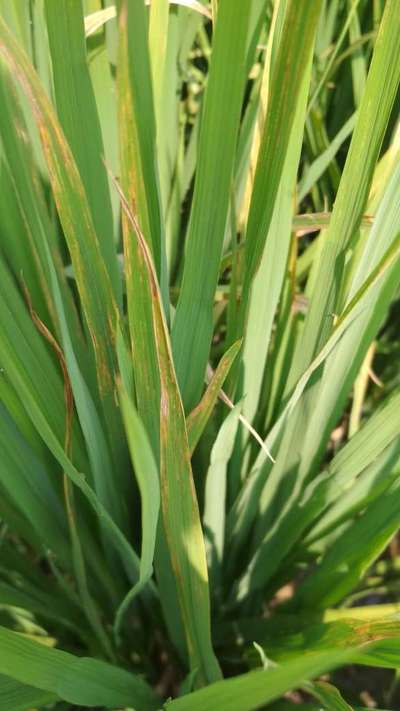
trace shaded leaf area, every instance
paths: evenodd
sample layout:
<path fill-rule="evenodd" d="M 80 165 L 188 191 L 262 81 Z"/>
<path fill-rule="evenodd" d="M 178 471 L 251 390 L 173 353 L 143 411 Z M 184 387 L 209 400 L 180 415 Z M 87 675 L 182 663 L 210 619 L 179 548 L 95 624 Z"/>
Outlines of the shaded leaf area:
<path fill-rule="evenodd" d="M 122 670 L 93 659 L 75 657 L 65 652 L 48 649 L 43 645 L 25 638 L 18 634 L 2 628 L 0 632 L 2 647 L 4 653 L 1 664 L 2 672 L 18 681 L 22 680 L 38 688 L 46 690 L 71 703 L 89 706 L 101 705 L 110 708 L 120 705 L 136 704 L 145 710 L 157 708 L 158 702 L 157 698 L 142 680 Z"/>

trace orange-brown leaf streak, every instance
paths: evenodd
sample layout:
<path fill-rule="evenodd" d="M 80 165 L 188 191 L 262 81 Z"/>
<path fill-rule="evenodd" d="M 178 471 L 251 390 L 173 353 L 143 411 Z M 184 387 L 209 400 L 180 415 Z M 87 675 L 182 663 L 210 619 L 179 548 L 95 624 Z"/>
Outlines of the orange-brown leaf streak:
<path fill-rule="evenodd" d="M 65 359 L 62 349 L 50 331 L 40 318 L 34 308 L 29 291 L 25 283 L 22 278 L 22 286 L 32 320 L 37 329 L 46 340 L 54 351 L 60 365 L 63 377 L 64 387 L 64 398 L 66 411 L 65 422 L 64 449 L 67 456 L 70 456 L 72 444 L 72 426 L 74 402 L 71 384 Z M 77 541 L 78 536 L 73 498 L 73 485 L 64 471 L 63 476 L 63 486 L 66 510 L 71 534 L 71 539 Z"/>
<path fill-rule="evenodd" d="M 161 392 L 160 409 L 160 437 L 165 440 L 168 435 L 168 424 L 171 404 L 180 414 L 186 432 L 186 425 L 183 407 L 181 402 L 175 395 L 174 402 L 170 403 L 166 394 L 168 390 L 168 379 L 172 382 L 176 381 L 171 348 L 167 335 L 167 326 L 161 304 L 161 295 L 149 248 L 141 231 L 137 220 L 116 178 L 105 163 L 107 170 L 120 198 L 122 208 L 134 230 L 148 269 L 151 293 L 152 297 L 153 323 L 156 340 L 159 344 L 156 349 L 160 367 Z M 183 578 L 182 565 L 175 551 L 175 545 L 170 546 L 171 563 L 182 594 L 182 612 L 185 622 L 185 630 L 191 630 L 191 634 L 187 634 L 187 642 L 190 655 L 194 655 L 194 648 L 193 639 L 196 633 L 193 629 L 191 617 L 188 607 L 188 600 Z M 171 512 L 168 504 L 169 494 L 168 482 L 164 472 L 165 467 L 161 466 L 161 487 L 163 494 L 161 498 L 163 514 Z M 189 484 L 192 494 L 192 506 L 196 511 L 198 518 L 199 514 L 195 489 L 190 464 L 189 446 L 187 446 L 187 459 L 189 478 Z M 162 367 L 160 361 L 160 348 L 166 352 L 166 368 Z M 167 539 L 171 539 L 171 532 L 169 526 L 166 526 Z M 207 569 L 205 568 L 203 576 L 207 577 Z"/>
<path fill-rule="evenodd" d="M 70 457 L 72 445 L 72 425 L 74 404 L 72 388 L 64 355 L 60 346 L 50 331 L 40 318 L 34 309 L 29 291 L 23 281 L 23 289 L 31 317 L 34 324 L 53 349 L 59 362 L 62 371 L 64 383 L 64 395 L 66 411 L 64 447 L 66 455 Z M 79 536 L 75 513 L 73 485 L 65 471 L 63 477 L 63 486 L 66 510 L 72 545 L 75 552 L 75 563 L 78 587 L 89 620 L 93 625 L 93 617 L 90 610 L 87 610 L 89 593 L 87 586 L 84 558 Z M 106 640 L 106 644 L 101 634 L 99 638 L 108 654 L 110 654 L 110 650 Z"/>
<path fill-rule="evenodd" d="M 60 175 L 59 167 L 53 153 L 52 146 L 52 140 L 56 143 L 61 151 L 64 163 L 73 176 L 73 181 L 68 177 L 69 187 L 85 197 L 84 188 L 71 151 L 66 141 L 62 131 L 56 120 L 50 103 L 46 95 L 41 91 L 42 106 L 38 100 L 34 89 L 40 86 L 36 77 L 29 78 L 30 68 L 25 57 L 21 53 L 14 39 L 10 36 L 9 40 L 15 47 L 20 59 L 21 67 L 4 42 L 0 42 L 0 52 L 12 73 L 17 78 L 30 102 L 36 120 L 49 173 L 51 179 L 53 195 L 58 209 L 60 208 L 60 198 L 62 190 L 63 179 Z M 96 295 L 96 280 L 92 280 L 88 283 L 81 265 L 78 246 L 72 240 L 68 240 L 68 246 L 74 266 L 75 275 L 82 301 L 82 305 L 87 317 L 87 322 L 95 353 L 99 380 L 99 388 L 102 395 L 113 388 L 113 377 L 109 370 L 109 363 L 113 361 L 113 353 L 107 353 L 108 349 L 103 340 L 99 343 L 92 323 L 91 312 L 87 295 L 90 287 L 92 295 Z M 108 298 L 111 305 L 107 327 L 111 323 L 115 326 L 118 312 L 107 271 L 103 260 L 99 259 L 97 267 L 103 272 L 103 279 L 107 286 Z M 97 255 L 100 255 L 98 239 L 88 209 L 83 208 L 83 216 L 86 226 L 90 233 Z M 61 209 L 63 217 L 62 221 L 64 230 L 66 226 L 74 227 L 74 223 L 71 214 Z M 115 327 L 111 333 L 112 343 L 115 338 Z M 44 116 L 49 122 L 45 125 Z"/>
<path fill-rule="evenodd" d="M 65 454 L 70 455 L 71 449 L 71 441 L 73 410 L 73 394 L 67 367 L 63 351 L 53 335 L 38 315 L 33 306 L 31 296 L 27 287 L 22 277 L 22 286 L 25 297 L 32 320 L 38 330 L 51 346 L 55 353 L 62 371 L 64 386 L 64 398 L 66 410 L 64 444 Z"/>

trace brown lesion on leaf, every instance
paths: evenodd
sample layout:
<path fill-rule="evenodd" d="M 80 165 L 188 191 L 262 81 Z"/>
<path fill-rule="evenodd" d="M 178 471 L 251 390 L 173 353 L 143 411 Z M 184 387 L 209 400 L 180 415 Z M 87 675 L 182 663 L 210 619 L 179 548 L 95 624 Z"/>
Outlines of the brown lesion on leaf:
<path fill-rule="evenodd" d="M 165 392 L 165 388 L 161 388 L 160 409 L 160 416 L 162 420 L 164 417 L 164 421 L 167 421 L 169 416 L 169 402 Z"/>
<path fill-rule="evenodd" d="M 67 366 L 63 351 L 53 335 L 34 309 L 30 293 L 24 281 L 22 279 L 22 287 L 24 294 L 32 320 L 37 329 L 50 345 L 54 352 L 59 362 L 62 372 L 64 384 L 64 397 L 66 412 L 65 436 L 64 443 L 64 449 L 67 454 L 70 452 L 72 432 L 73 404 L 73 394 Z"/>

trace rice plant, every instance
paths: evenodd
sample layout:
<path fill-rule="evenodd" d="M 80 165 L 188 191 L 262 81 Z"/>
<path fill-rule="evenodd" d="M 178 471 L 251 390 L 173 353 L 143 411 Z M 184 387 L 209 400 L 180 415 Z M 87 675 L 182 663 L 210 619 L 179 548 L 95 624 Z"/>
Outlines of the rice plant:
<path fill-rule="evenodd" d="M 400 131 L 398 121 L 400 69 L 400 0 L 160 0 L 0 0 L 0 395 L 0 710 L 80 708 L 191 711 L 353 709 L 336 687 L 321 676 L 338 668 L 359 665 L 397 670 L 400 666 L 398 555 L 380 558 L 400 527 L 400 391 L 396 329 L 400 276 Z"/>

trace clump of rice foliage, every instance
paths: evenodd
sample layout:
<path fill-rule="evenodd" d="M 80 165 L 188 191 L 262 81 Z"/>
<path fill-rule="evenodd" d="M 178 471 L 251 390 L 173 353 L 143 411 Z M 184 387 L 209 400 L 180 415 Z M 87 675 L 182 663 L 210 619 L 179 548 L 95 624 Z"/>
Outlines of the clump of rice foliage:
<path fill-rule="evenodd" d="M 400 386 L 387 363 L 400 280 L 400 135 L 397 121 L 400 72 L 400 16 L 398 0 L 220 0 L 206 1 L 130 0 L 4 0 L 0 5 L 0 184 L 0 522 L 0 708 L 9 710 L 87 708 L 186 711 L 276 709 L 287 691 L 298 689 L 280 708 L 296 708 L 296 698 L 313 698 L 319 709 L 351 709 L 335 687 L 317 678 L 332 669 L 353 664 L 399 668 L 400 631 L 396 604 L 375 564 L 400 526 Z M 385 589 L 381 607 L 367 604 L 377 578 Z M 370 380 L 373 363 L 381 363 L 382 388 Z"/>

